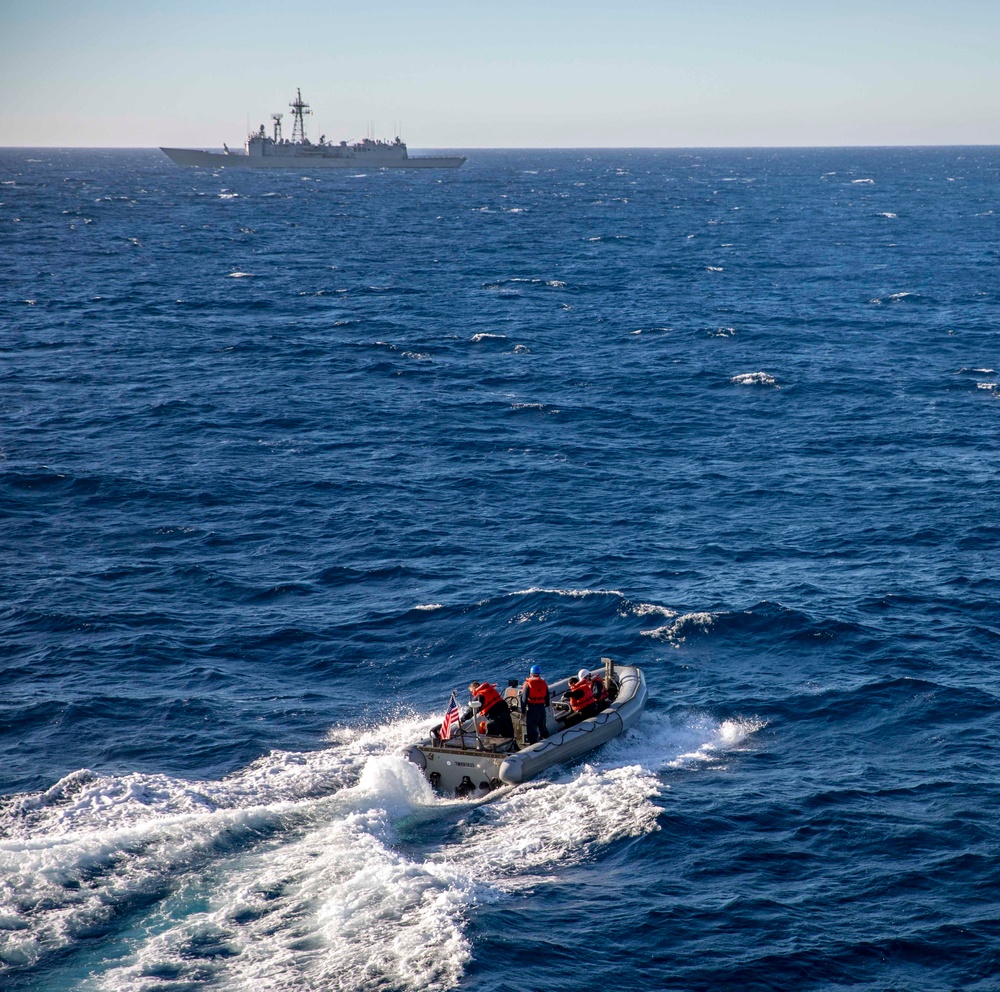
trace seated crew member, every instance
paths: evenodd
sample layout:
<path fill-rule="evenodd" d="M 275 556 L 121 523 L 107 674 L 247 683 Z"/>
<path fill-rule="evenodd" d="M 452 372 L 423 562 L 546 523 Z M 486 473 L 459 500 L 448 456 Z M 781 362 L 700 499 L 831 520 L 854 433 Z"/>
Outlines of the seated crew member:
<path fill-rule="evenodd" d="M 477 720 L 480 734 L 513 738 L 514 730 L 510 711 L 506 703 L 493 684 L 472 682 L 468 688 L 474 699 L 478 699 L 480 703 Z"/>
<path fill-rule="evenodd" d="M 541 676 L 540 665 L 531 665 L 529 677 L 525 681 L 521 694 L 522 708 L 526 714 L 526 740 L 529 745 L 547 737 L 546 718 L 546 711 L 551 702 L 548 685 Z"/>
<path fill-rule="evenodd" d="M 567 726 L 577 723 L 597 714 L 598 710 L 588 670 L 581 669 L 575 681 L 570 679 L 570 688 L 568 692 L 572 714 L 565 722 Z"/>
<path fill-rule="evenodd" d="M 592 677 L 591 682 L 592 689 L 598 712 L 607 707 L 611 701 L 606 688 L 605 683 L 600 675 Z"/>

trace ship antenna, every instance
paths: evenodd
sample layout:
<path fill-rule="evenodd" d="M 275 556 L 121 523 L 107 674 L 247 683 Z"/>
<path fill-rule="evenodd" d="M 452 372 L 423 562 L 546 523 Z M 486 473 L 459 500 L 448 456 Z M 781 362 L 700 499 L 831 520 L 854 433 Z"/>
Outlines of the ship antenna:
<path fill-rule="evenodd" d="M 283 113 L 273 113 L 271 116 L 274 122 L 274 141 L 277 145 L 282 139 L 281 121 L 283 117 Z"/>
<path fill-rule="evenodd" d="M 293 124 L 292 141 L 305 142 L 304 114 L 311 114 L 312 112 L 307 103 L 303 102 L 300 88 L 297 88 L 297 99 L 289 104 L 293 111 Z"/>

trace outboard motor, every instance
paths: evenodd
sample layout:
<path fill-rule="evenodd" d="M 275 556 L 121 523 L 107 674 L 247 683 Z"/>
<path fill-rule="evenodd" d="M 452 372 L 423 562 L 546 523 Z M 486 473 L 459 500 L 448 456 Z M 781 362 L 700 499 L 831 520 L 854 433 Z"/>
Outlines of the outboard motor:
<path fill-rule="evenodd" d="M 514 740 L 522 745 L 525 741 L 525 726 L 526 714 L 522 711 L 520 685 L 517 679 L 508 679 L 508 685 L 504 692 L 504 700 L 511 713 L 514 732 Z"/>

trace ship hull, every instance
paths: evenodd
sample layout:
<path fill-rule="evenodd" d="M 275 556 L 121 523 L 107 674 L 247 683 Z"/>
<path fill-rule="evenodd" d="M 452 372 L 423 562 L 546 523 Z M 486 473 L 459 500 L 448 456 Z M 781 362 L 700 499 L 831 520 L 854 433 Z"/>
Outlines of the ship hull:
<path fill-rule="evenodd" d="M 403 158 L 364 154 L 330 155 L 302 155 L 250 156 L 240 153 L 221 153 L 190 149 L 160 148 L 175 164 L 185 167 L 259 169 L 401 169 L 458 169 L 466 160 L 461 156 L 420 156 Z"/>

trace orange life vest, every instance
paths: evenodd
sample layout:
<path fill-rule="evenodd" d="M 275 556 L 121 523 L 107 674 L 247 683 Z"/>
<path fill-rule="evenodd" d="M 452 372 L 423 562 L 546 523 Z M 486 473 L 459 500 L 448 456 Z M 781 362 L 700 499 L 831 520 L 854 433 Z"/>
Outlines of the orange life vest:
<path fill-rule="evenodd" d="M 572 686 L 570 692 L 570 702 L 572 710 L 576 712 L 583 710 L 592 705 L 596 702 L 592 689 L 591 683 L 589 679 L 583 679 Z"/>
<path fill-rule="evenodd" d="M 474 695 L 481 698 L 482 704 L 479 713 L 480 717 L 484 717 L 493 707 L 499 703 L 503 704 L 503 699 L 496 689 L 496 686 L 488 683 L 481 683 L 474 693 Z"/>
<path fill-rule="evenodd" d="M 528 704 L 545 704 L 548 692 L 548 686 L 544 679 L 540 676 L 529 676 L 525 681 L 526 698 Z"/>

